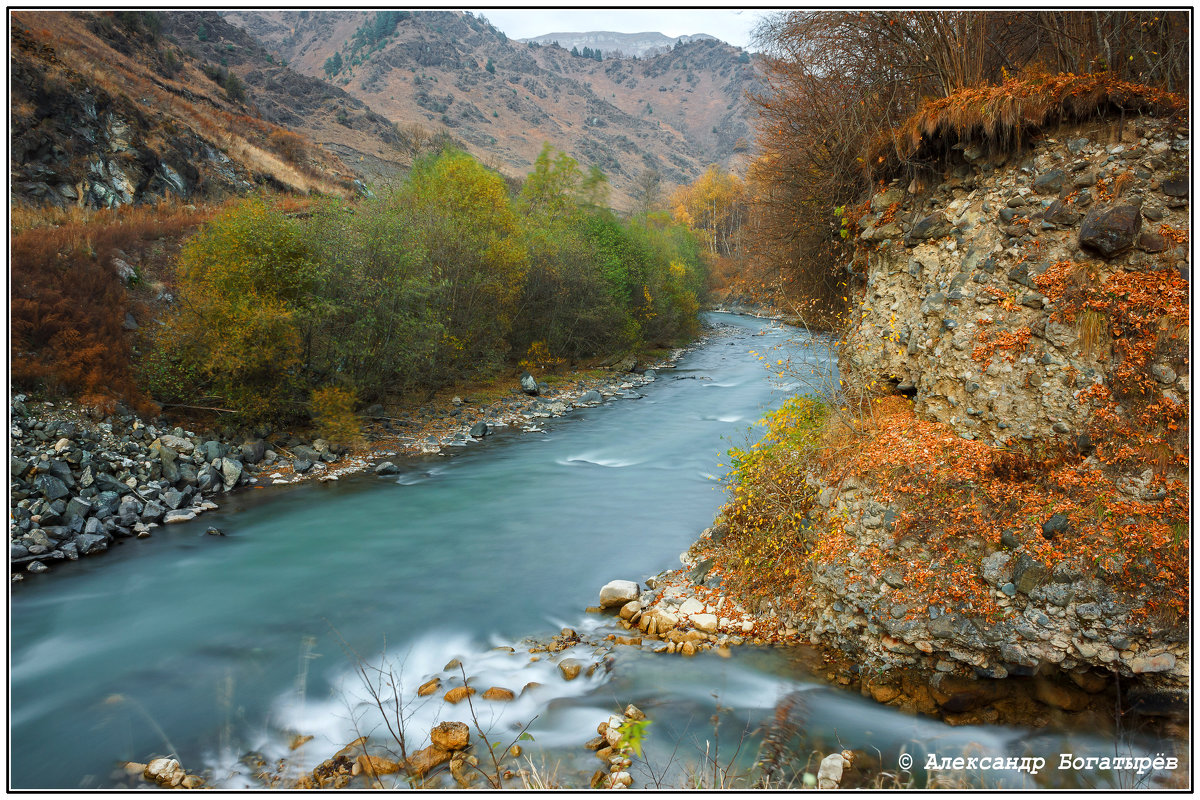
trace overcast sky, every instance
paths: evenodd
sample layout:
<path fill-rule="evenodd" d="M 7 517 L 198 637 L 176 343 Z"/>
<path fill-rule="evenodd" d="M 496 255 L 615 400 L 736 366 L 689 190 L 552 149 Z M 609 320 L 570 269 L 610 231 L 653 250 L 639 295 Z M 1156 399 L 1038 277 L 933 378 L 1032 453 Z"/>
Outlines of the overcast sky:
<path fill-rule="evenodd" d="M 765 10 L 740 10 L 703 8 L 651 9 L 532 8 L 528 9 L 471 9 L 477 15 L 481 14 L 510 38 L 519 39 L 560 32 L 609 31 L 625 33 L 659 32 L 669 36 L 706 33 L 740 47 L 749 47 L 750 33 Z"/>

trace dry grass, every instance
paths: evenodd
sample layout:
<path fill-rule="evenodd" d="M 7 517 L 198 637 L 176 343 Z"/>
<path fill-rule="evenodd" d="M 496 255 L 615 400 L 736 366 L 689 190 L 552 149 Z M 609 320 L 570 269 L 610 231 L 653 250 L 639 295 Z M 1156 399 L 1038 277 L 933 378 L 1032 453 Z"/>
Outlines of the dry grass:
<path fill-rule="evenodd" d="M 37 54 L 48 80 L 59 80 L 73 86 L 88 85 L 116 97 L 124 97 L 136 108 L 144 107 L 146 98 L 162 117 L 209 140 L 250 170 L 270 177 L 297 192 L 349 195 L 349 184 L 328 177 L 328 172 L 350 173 L 340 160 L 304 136 L 239 111 L 193 61 L 185 61 L 174 78 L 164 78 L 140 60 L 119 54 L 87 27 L 85 14 L 25 11 L 13 13 L 13 22 L 29 28 L 30 37 L 42 47 Z M 158 125 L 152 125 L 146 136 L 147 144 L 154 147 Z"/>
<path fill-rule="evenodd" d="M 961 90 L 951 95 L 923 102 L 913 115 L 870 148 L 870 162 L 878 167 L 877 173 L 893 174 L 903 165 L 942 151 L 959 142 L 979 142 L 996 149 L 1015 148 L 1029 132 L 1063 122 L 1091 118 L 1114 113 L 1176 115 L 1187 113 L 1186 97 L 1152 87 L 1120 80 L 1107 73 L 1083 75 L 1056 75 L 1035 72 L 995 85 Z"/>

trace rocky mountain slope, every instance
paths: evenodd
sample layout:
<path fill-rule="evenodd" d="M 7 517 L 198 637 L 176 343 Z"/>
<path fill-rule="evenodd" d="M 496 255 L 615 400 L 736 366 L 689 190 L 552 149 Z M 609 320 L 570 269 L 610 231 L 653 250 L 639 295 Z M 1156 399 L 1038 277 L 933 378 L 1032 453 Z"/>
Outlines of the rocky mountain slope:
<path fill-rule="evenodd" d="M 586 47 L 592 50 L 599 50 L 603 56 L 609 58 L 654 56 L 673 49 L 677 44 L 705 40 L 714 40 L 718 38 L 704 33 L 672 37 L 656 32 L 647 32 L 631 34 L 607 31 L 557 32 L 517 40 L 523 43 L 535 43 L 541 45 L 557 44 L 568 51 L 575 48 L 581 51 Z"/>
<path fill-rule="evenodd" d="M 745 93 L 758 85 L 750 55 L 711 38 L 690 41 L 653 58 L 598 61 L 574 56 L 565 48 L 512 41 L 485 20 L 463 12 L 439 11 L 394 12 L 346 11 L 226 10 L 224 19 L 241 26 L 300 73 L 329 80 L 398 125 L 413 140 L 444 130 L 487 162 L 517 177 L 525 174 L 547 140 L 588 166 L 595 165 L 608 175 L 617 207 L 628 204 L 627 188 L 642 171 L 655 168 L 669 184 L 693 181 L 709 163 L 735 164 L 753 139 Z"/>
<path fill-rule="evenodd" d="M 13 199 L 30 203 L 106 207 L 162 197 L 211 198 L 248 192 L 259 186 L 328 193 L 351 193 L 354 178 L 395 174 L 407 162 L 393 125 L 341 90 L 285 67 L 247 35 L 212 12 L 15 11 L 11 17 L 10 40 L 12 160 Z"/>

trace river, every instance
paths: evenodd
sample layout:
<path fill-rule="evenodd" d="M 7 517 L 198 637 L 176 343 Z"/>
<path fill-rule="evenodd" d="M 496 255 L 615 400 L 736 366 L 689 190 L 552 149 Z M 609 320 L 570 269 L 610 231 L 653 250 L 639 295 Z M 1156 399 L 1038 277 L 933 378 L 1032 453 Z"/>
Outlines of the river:
<path fill-rule="evenodd" d="M 794 340 L 795 330 L 744 317 L 708 315 L 718 330 L 637 394 L 545 422 L 542 433 L 503 432 L 444 456 L 405 461 L 400 476 L 367 475 L 235 494 L 197 521 L 159 529 L 149 540 L 128 540 L 114 553 L 55 566 L 55 574 L 14 586 L 10 602 L 11 776 L 12 788 L 97 788 L 119 786 L 117 762 L 174 753 L 190 772 L 209 770 L 214 784 L 231 789 L 255 786 L 237 758 L 251 749 L 308 769 L 362 733 L 386 734 L 353 669 L 356 658 L 390 666 L 403 681 L 406 703 L 419 685 L 457 657 L 476 687 L 503 686 L 521 695 L 511 704 L 476 701 L 481 723 L 500 739 L 529 724 L 528 751 L 569 783 L 583 782 L 600 763 L 581 747 L 608 714 L 633 701 L 652 719 L 646 755 L 656 774 L 634 768 L 635 786 L 682 785 L 714 750 L 721 765 L 744 770 L 753 762 L 762 728 L 783 695 L 803 692 L 808 742 L 877 751 L 889 769 L 903 750 L 956 755 L 973 745 L 989 753 L 1027 755 L 1047 734 L 1008 728 L 955 728 L 881 707 L 805 673 L 785 651 L 744 647 L 725 659 L 710 651 L 689 659 L 619 648 L 610 667 L 566 683 L 548 658 L 531 661 L 523 639 L 549 636 L 565 625 L 601 638 L 613 622 L 583 613 L 604 583 L 617 577 L 639 581 L 671 567 L 721 506 L 724 451 L 755 439 L 754 422 L 799 386 L 766 370 L 759 355 L 823 369 L 831 357 L 826 343 Z M 420 742 L 438 719 L 469 719 L 437 696 L 408 705 L 410 735 Z M 1113 743 L 1086 733 L 1056 733 L 1052 750 L 1112 753 Z M 315 737 L 294 753 L 287 746 L 294 733 Z M 601 657 L 582 646 L 569 654 L 587 663 Z M 988 785 L 1020 786 L 1021 780 L 1002 776 Z M 203 535 L 212 524 L 226 531 L 225 538 Z"/>

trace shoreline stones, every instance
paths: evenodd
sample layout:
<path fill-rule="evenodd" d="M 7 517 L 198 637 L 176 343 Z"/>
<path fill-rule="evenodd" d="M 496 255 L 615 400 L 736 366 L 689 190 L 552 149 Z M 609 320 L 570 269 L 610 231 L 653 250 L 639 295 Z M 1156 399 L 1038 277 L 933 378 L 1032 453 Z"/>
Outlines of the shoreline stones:
<path fill-rule="evenodd" d="M 19 393 L 11 401 L 13 416 L 10 431 L 10 579 L 21 580 L 24 572 L 43 573 L 53 570 L 47 564 L 105 552 L 125 539 L 149 537 L 156 526 L 190 521 L 205 511 L 218 508 L 210 498 L 259 481 L 258 474 L 283 463 L 262 438 L 233 437 L 227 441 L 164 424 L 160 420 L 150 424 L 129 413 L 117 413 L 97 422 L 71 406 L 34 401 Z M 277 449 L 290 445 L 329 464 L 339 459 L 334 447 L 318 439 L 310 448 L 295 441 L 281 442 Z"/>

